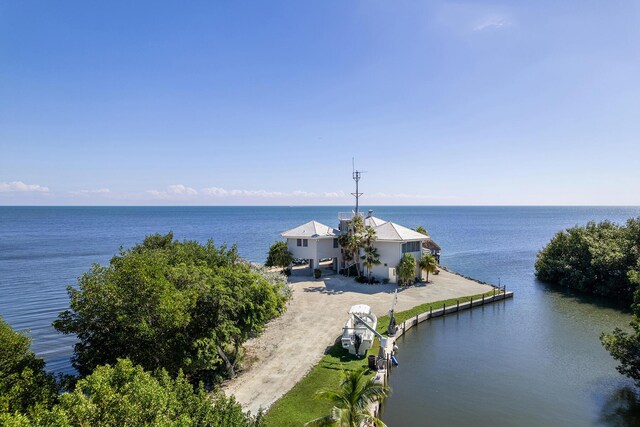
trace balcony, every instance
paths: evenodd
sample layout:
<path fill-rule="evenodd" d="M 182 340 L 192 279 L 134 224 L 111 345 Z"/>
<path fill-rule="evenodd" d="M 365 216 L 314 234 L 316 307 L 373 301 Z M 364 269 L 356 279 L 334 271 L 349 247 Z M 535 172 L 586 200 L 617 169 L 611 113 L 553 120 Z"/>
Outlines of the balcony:
<path fill-rule="evenodd" d="M 349 221 L 355 216 L 355 212 L 340 212 L 339 211 L 338 216 L 339 221 Z M 365 214 L 361 212 L 358 212 L 358 216 L 359 216 L 363 219 L 365 218 Z"/>

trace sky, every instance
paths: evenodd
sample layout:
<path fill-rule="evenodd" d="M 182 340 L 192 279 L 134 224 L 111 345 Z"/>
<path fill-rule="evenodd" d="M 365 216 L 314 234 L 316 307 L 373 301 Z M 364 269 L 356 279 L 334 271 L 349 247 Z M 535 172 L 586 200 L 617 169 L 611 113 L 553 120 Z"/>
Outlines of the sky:
<path fill-rule="evenodd" d="M 364 205 L 640 205 L 640 4 L 636 1 L 546 0 L 532 1 L 233 1 L 174 2 L 162 1 L 0 1 L 0 205 L 344 205 L 352 203 L 352 159 L 364 173 L 360 185 Z"/>

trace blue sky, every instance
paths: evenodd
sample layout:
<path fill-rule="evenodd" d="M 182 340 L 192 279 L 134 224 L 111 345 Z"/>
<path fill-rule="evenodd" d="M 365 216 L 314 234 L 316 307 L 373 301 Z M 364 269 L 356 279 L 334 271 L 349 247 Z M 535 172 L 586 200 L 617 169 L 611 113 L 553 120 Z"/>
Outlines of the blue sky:
<path fill-rule="evenodd" d="M 0 1 L 0 204 L 156 205 L 351 204 L 351 158 L 367 173 L 362 179 L 363 203 L 433 205 L 591 204 L 640 205 L 640 3 L 632 1 L 451 2 L 447 1 L 171 2 Z"/>

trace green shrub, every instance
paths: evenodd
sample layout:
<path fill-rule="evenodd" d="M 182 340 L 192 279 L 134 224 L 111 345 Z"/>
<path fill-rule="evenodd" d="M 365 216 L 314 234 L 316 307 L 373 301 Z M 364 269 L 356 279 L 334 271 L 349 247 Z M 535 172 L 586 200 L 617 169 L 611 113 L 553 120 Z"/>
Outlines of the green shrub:
<path fill-rule="evenodd" d="M 640 255 L 640 218 L 628 220 L 626 226 L 619 226 L 607 221 L 598 223 L 590 222 L 584 227 L 574 227 L 558 233 L 554 236 L 544 249 L 539 252 L 535 265 L 536 275 L 542 281 L 553 283 L 583 292 L 614 298 L 621 301 L 631 302 L 636 287 L 629 279 L 629 273 L 635 271 Z"/>
<path fill-rule="evenodd" d="M 269 275 L 240 258 L 235 247 L 216 247 L 211 241 L 204 245 L 191 241 L 177 242 L 171 233 L 147 237 L 143 242 L 114 256 L 108 266 L 96 266 L 79 278 L 79 289 L 69 287 L 70 309 L 60 314 L 53 326 L 64 334 L 76 334 L 79 340 L 74 349 L 73 364 L 83 376 L 90 374 L 96 366 L 116 363 L 118 358 L 127 358 L 151 372 L 163 367 L 173 376 L 181 369 L 195 383 L 203 379 L 209 385 L 223 375 L 233 376 L 242 343 L 263 328 L 269 320 L 284 311 L 287 297 L 287 288 L 282 275 Z"/>

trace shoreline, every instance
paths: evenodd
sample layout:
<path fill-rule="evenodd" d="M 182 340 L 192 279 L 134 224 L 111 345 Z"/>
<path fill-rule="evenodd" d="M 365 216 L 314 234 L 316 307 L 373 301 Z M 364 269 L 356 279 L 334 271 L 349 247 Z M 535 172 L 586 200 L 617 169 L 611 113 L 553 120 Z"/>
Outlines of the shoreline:
<path fill-rule="evenodd" d="M 356 283 L 353 279 L 337 275 L 327 276 L 316 280 L 311 278 L 291 277 L 292 298 L 285 313 L 270 323 L 260 336 L 250 340 L 245 344 L 247 365 L 239 375 L 223 384 L 222 388 L 227 395 L 234 395 L 244 408 L 255 414 L 261 408 L 266 410 L 288 392 L 318 364 L 339 335 L 350 306 L 359 303 L 370 305 L 375 313 L 385 315 L 391 307 L 393 291 L 398 290 L 397 312 L 409 310 L 423 304 L 485 293 L 494 290 L 494 286 L 466 278 L 458 274 L 442 269 L 438 275 L 431 275 L 429 284 L 420 284 L 405 288 L 392 284 L 369 285 Z"/>

